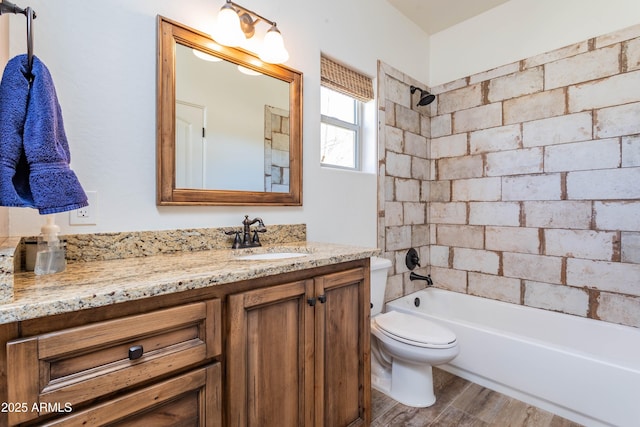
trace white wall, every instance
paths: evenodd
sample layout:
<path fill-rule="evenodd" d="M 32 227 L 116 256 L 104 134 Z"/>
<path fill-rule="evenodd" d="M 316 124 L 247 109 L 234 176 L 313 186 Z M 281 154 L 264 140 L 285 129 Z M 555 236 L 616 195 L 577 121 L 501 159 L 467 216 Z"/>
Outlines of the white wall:
<path fill-rule="evenodd" d="M 429 86 L 434 86 L 530 57 L 594 37 L 640 23 L 640 0 L 511 0 L 499 6 L 464 22 L 435 34 L 431 38 L 430 75 Z"/>
<path fill-rule="evenodd" d="M 267 224 L 307 223 L 309 240 L 340 242 L 376 246 L 376 176 L 319 168 L 319 59 L 321 51 L 374 78 L 378 59 L 424 81 L 428 80 L 427 58 L 409 52 L 425 51 L 429 38 L 384 0 L 316 0 L 240 1 L 242 5 L 276 21 L 292 58 L 286 64 L 304 73 L 303 118 L 304 168 L 303 207 L 157 207 L 155 203 L 156 14 L 162 15 L 203 31 L 211 26 L 223 0 L 107 0 L 103 1 L 67 0 L 27 0 L 39 16 L 35 21 L 35 53 L 49 68 L 55 81 L 72 153 L 72 165 L 85 189 L 99 192 L 98 226 L 69 227 L 67 213 L 56 215 L 64 233 L 84 233 L 200 227 L 237 226 L 245 214 L 262 216 Z M 13 235 L 35 234 L 44 220 L 33 210 L 11 208 L 11 231 Z M 24 16 L 12 16 L 10 54 L 15 55 L 26 51 Z M 261 23 L 258 31 L 267 31 Z"/>

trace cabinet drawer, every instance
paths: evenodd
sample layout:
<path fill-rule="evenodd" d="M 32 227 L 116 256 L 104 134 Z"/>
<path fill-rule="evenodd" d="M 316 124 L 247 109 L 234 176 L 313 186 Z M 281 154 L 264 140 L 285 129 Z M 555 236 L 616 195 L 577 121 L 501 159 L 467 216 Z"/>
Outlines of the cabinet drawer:
<path fill-rule="evenodd" d="M 52 411 L 59 407 L 72 406 L 74 410 L 86 402 L 196 365 L 221 354 L 221 309 L 219 300 L 211 300 L 77 327 L 12 341 L 7 344 L 8 378 L 8 401 L 28 403 L 29 412 L 10 414 L 10 424 L 27 421 Z"/>
<path fill-rule="evenodd" d="M 206 367 L 193 371 L 89 408 L 59 419 L 42 424 L 43 427 L 59 427 L 108 426 L 129 427 L 138 426 L 142 427 L 151 426 L 158 427 L 187 426 L 213 427 L 221 425 L 221 371 L 220 362 Z"/>

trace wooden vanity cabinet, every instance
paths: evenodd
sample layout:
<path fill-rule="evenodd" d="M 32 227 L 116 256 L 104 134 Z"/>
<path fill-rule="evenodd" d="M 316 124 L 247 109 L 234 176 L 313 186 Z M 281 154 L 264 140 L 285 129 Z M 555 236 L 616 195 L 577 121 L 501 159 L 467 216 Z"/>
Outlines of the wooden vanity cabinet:
<path fill-rule="evenodd" d="M 72 426 L 79 425 L 190 425 L 213 426 L 221 424 L 221 369 L 219 361 L 205 367 L 221 354 L 221 301 L 216 299 L 77 326 L 9 341 L 7 345 L 7 401 L 19 403 L 24 407 L 8 413 L 9 426 L 36 420 L 38 425 Z M 142 424 L 132 422 L 138 418 Z"/>
<path fill-rule="evenodd" d="M 368 272 L 363 268 L 353 268 L 307 279 L 230 295 L 228 299 L 228 331 L 226 368 L 227 418 L 229 426 L 276 426 L 280 427 L 317 426 L 333 427 L 365 425 L 370 424 L 369 309 L 369 293 Z"/>

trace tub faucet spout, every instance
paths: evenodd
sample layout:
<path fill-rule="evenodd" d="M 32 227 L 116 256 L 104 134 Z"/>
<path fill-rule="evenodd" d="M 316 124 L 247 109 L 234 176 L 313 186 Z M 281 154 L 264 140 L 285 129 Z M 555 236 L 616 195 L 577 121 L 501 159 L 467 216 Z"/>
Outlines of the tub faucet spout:
<path fill-rule="evenodd" d="M 410 279 L 411 281 L 416 280 L 423 280 L 427 282 L 427 286 L 433 286 L 433 281 L 430 275 L 425 276 L 417 274 L 418 273 L 412 272 L 410 274 Z"/>

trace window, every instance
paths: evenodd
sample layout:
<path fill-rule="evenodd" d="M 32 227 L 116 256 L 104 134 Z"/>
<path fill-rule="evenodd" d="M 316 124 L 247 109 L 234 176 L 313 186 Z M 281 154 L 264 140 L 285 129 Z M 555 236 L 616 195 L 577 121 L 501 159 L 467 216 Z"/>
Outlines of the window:
<path fill-rule="evenodd" d="M 322 55 L 321 62 L 321 165 L 354 170 L 362 170 L 363 142 L 363 119 L 365 104 L 373 99 L 373 87 L 371 79 L 336 62 Z"/>
<path fill-rule="evenodd" d="M 361 102 L 351 97 L 322 86 L 321 91 L 321 165 L 326 166 L 331 166 L 359 170 L 361 162 L 360 156 L 361 150 L 361 123 L 362 109 Z"/>

